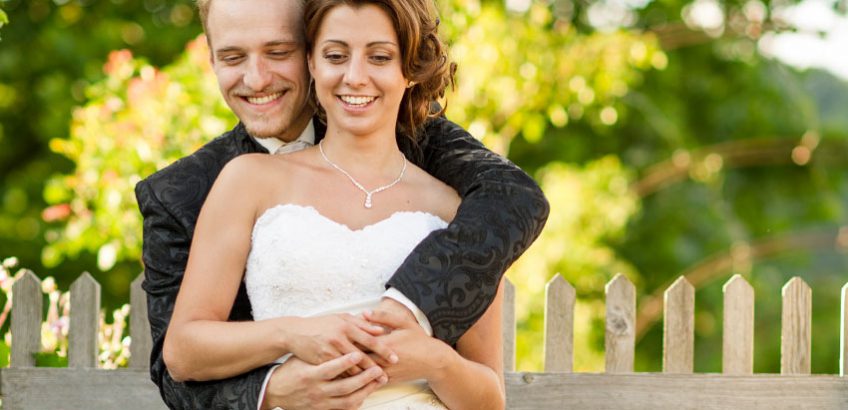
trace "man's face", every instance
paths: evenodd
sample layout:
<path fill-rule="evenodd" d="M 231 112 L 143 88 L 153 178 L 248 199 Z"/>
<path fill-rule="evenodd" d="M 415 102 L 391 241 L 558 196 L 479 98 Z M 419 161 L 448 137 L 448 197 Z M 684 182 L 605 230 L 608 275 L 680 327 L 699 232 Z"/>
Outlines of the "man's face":
<path fill-rule="evenodd" d="M 307 103 L 308 87 L 308 73 L 305 60 L 305 47 L 302 35 L 302 10 L 299 1 L 261 0 L 214 0 L 209 11 L 206 28 L 211 50 L 211 61 L 222 93 L 227 104 L 244 124 L 251 135 L 260 138 L 275 137 L 285 141 L 291 141 L 297 138 L 311 119 L 312 113 Z"/>

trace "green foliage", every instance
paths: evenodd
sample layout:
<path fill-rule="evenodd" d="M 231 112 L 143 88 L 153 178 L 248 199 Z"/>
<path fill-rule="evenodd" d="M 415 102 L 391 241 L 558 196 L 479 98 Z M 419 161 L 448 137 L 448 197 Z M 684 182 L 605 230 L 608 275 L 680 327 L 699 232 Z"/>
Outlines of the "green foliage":
<path fill-rule="evenodd" d="M 219 135 L 234 123 L 233 116 L 223 104 L 207 61 L 208 52 L 205 40 L 201 37 L 188 44 L 185 55 L 161 71 L 135 58 L 126 50 L 112 53 L 104 69 L 107 77 L 87 89 L 88 104 L 75 110 L 70 139 L 53 139 L 50 148 L 78 164 L 75 173 L 48 181 L 44 196 L 52 206 L 45 212 L 54 220 L 67 220 L 63 227 L 48 232 L 49 243 L 44 249 L 43 258 L 48 265 L 55 265 L 65 256 L 87 251 L 96 253 L 98 266 L 103 271 L 110 270 L 118 260 L 140 260 L 142 222 L 135 201 L 133 187 L 144 177 L 198 148 L 212 136 Z"/>
<path fill-rule="evenodd" d="M 602 301 L 605 283 L 616 273 L 622 272 L 635 279 L 637 271 L 629 262 L 620 257 L 610 245 L 611 241 L 620 240 L 631 217 L 638 211 L 639 200 L 629 188 L 633 175 L 615 156 L 608 156 L 580 166 L 554 162 L 540 170 L 538 179 L 546 194 L 551 206 L 551 213 L 544 231 L 531 248 L 511 269 L 508 277 L 514 282 L 517 292 L 518 344 L 519 367 L 523 369 L 542 369 L 540 346 L 544 344 L 542 338 L 545 284 L 558 272 L 576 288 L 579 300 L 575 317 L 575 369 L 579 371 L 600 371 L 603 367 L 603 343 L 592 326 L 596 321 L 603 320 L 604 308 Z"/>
<path fill-rule="evenodd" d="M 0 28 L 9 23 L 8 17 L 6 13 L 1 9 L 0 10 Z"/>
<path fill-rule="evenodd" d="M 473 0 L 457 0 L 441 3 L 446 24 L 444 34 L 450 44 L 452 58 L 458 62 L 457 90 L 448 97 L 448 117 L 461 124 L 466 124 L 471 132 L 496 151 L 507 154 L 511 141 L 520 134 L 530 143 L 539 143 L 549 127 L 563 128 L 573 121 L 583 119 L 594 127 L 603 128 L 616 123 L 623 96 L 640 81 L 642 71 L 666 66 L 666 58 L 653 35 L 624 31 L 583 34 L 572 24 L 556 20 L 551 7 L 543 3 L 534 3 L 525 14 L 511 14 L 496 3 L 483 3 Z"/>
<path fill-rule="evenodd" d="M 64 260 L 60 265 L 46 267 L 41 258 L 53 222 L 44 221 L 43 212 L 47 205 L 44 196 L 46 181 L 54 174 L 71 172 L 74 164 L 65 157 L 50 151 L 49 141 L 56 138 L 68 138 L 73 108 L 86 102 L 86 86 L 105 77 L 101 69 L 110 51 L 127 48 L 156 65 L 171 62 L 184 48 L 187 41 L 197 36 L 200 25 L 193 12 L 193 0 L 99 1 L 4 0 L 1 7 L 12 23 L 2 27 L 2 42 L 0 46 L 0 177 L 0 247 L 3 253 L 17 255 L 23 263 L 41 276 L 53 275 L 61 286 L 66 286 L 82 271 L 91 270 L 104 287 L 103 303 L 108 306 L 118 306 L 128 298 L 128 281 L 140 272 L 139 261 L 119 263 L 107 276 L 95 270 L 96 256 L 85 252 Z"/>
<path fill-rule="evenodd" d="M 508 274 L 518 289 L 518 368 L 525 370 L 541 369 L 542 297 L 545 282 L 557 271 L 574 285 L 578 293 L 575 329 L 575 369 L 598 371 L 603 363 L 603 285 L 613 274 L 622 272 L 636 284 L 640 306 L 658 295 L 674 279 L 715 255 L 732 258 L 731 269 L 711 269 L 697 285 L 696 371 L 720 371 L 721 283 L 733 273 L 743 273 L 757 291 L 756 371 L 775 371 L 779 359 L 780 286 L 792 275 L 803 275 L 815 292 L 813 371 L 835 373 L 838 341 L 838 295 L 848 264 L 843 226 L 847 225 L 848 158 L 848 84 L 821 71 L 798 72 L 758 54 L 758 40 L 765 31 L 787 29 L 772 18 L 783 4 L 730 0 L 719 3 L 727 22 L 720 37 L 683 22 L 691 1 L 650 1 L 624 11 L 630 22 L 604 31 L 590 25 L 592 8 L 609 2 L 531 1 L 523 11 L 508 10 L 501 1 L 440 0 L 441 29 L 459 66 L 457 89 L 448 95 L 448 116 L 535 176 L 551 200 L 552 212 L 544 234 Z M 0 53 L 0 180 L 0 247 L 27 259 L 30 266 L 40 260 L 74 275 L 97 262 L 112 289 L 125 289 L 138 271 L 141 227 L 132 191 L 133 183 L 191 151 L 231 126 L 235 120 L 221 101 L 208 66 L 204 42 L 198 39 L 183 47 L 200 30 L 195 18 L 185 13 L 188 1 L 100 2 L 16 1 L 3 3 L 15 25 L 3 27 L 4 41 Z M 661 361 L 660 317 L 640 321 L 636 370 L 659 370 Z M 818 231 L 833 232 L 834 243 L 755 257 L 749 252 L 765 240 L 785 241 Z M 764 18 L 746 12 L 746 7 L 766 7 Z"/>

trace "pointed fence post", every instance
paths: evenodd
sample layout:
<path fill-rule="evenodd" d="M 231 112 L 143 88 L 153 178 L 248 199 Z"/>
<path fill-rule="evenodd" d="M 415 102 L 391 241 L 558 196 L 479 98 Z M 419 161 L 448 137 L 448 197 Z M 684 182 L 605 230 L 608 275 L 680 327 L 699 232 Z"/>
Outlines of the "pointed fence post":
<path fill-rule="evenodd" d="M 845 284 L 841 291 L 841 310 L 840 333 L 840 376 L 844 377 L 848 376 L 848 363 L 845 362 L 848 361 L 848 283 Z"/>
<path fill-rule="evenodd" d="M 97 363 L 99 322 L 100 298 L 100 286 L 88 272 L 84 272 L 70 287 L 70 320 L 69 337 L 68 366 L 74 368 L 97 368 Z"/>
<path fill-rule="evenodd" d="M 573 369 L 573 325 L 575 298 L 575 290 L 560 274 L 556 274 L 546 285 L 546 302 L 544 315 L 545 319 L 544 336 L 545 341 L 544 350 L 544 372 L 562 372 L 571 373 Z"/>
<path fill-rule="evenodd" d="M 502 328 L 503 340 L 503 349 L 504 371 L 515 371 L 515 336 L 516 332 L 515 311 L 515 288 L 509 279 L 504 279 L 504 294 L 502 318 L 503 330 Z"/>
<path fill-rule="evenodd" d="M 694 288 L 685 277 L 681 276 L 667 289 L 664 295 L 664 324 L 663 373 L 692 373 L 693 369 L 694 341 Z"/>
<path fill-rule="evenodd" d="M 781 360 L 781 374 L 790 375 L 805 375 L 810 374 L 811 336 L 811 313 L 812 293 L 808 285 L 799 277 L 793 277 L 782 289 L 783 304 L 782 313 Z"/>
<path fill-rule="evenodd" d="M 736 274 L 723 287 L 724 298 L 723 329 L 723 346 L 722 369 L 723 374 L 746 375 L 753 374 L 754 334 L 754 291 L 750 284 L 740 275 Z"/>
<path fill-rule="evenodd" d="M 13 286 L 12 291 L 13 302 L 11 313 L 11 323 L 10 328 L 13 339 L 11 346 L 11 352 L 10 363 L 11 367 L 34 367 L 36 363 L 35 354 L 40 351 L 43 298 L 41 290 L 41 282 L 32 271 L 25 270 L 22 277 L 17 280 Z"/>
<path fill-rule="evenodd" d="M 149 366 L 149 361 L 152 345 L 152 341 L 148 319 L 146 294 L 141 285 L 144 278 L 142 273 L 132 282 L 130 292 L 130 334 L 131 338 L 130 351 L 130 360 L 129 367 L 136 369 L 147 369 Z"/>
<path fill-rule="evenodd" d="M 635 337 L 635 316 L 636 310 L 635 287 L 623 274 L 617 274 L 606 286 L 606 318 L 605 341 L 605 372 L 610 373 L 633 373 Z"/>

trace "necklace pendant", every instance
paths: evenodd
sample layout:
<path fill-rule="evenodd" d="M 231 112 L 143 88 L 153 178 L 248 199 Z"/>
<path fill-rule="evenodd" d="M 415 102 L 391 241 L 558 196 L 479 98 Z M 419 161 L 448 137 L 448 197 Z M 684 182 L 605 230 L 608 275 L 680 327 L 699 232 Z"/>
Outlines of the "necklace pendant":
<path fill-rule="evenodd" d="M 368 209 L 370 209 L 372 206 L 372 195 L 369 193 L 368 193 L 365 200 L 364 207 Z"/>

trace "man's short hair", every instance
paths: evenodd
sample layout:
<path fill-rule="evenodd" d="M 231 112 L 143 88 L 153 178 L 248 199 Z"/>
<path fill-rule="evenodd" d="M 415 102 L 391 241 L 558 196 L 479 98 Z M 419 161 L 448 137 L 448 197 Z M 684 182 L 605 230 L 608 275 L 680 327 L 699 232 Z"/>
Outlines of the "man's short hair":
<path fill-rule="evenodd" d="M 196 3 L 200 19 L 204 32 L 207 32 L 208 36 L 207 25 L 208 15 L 212 0 L 196 0 Z"/>

